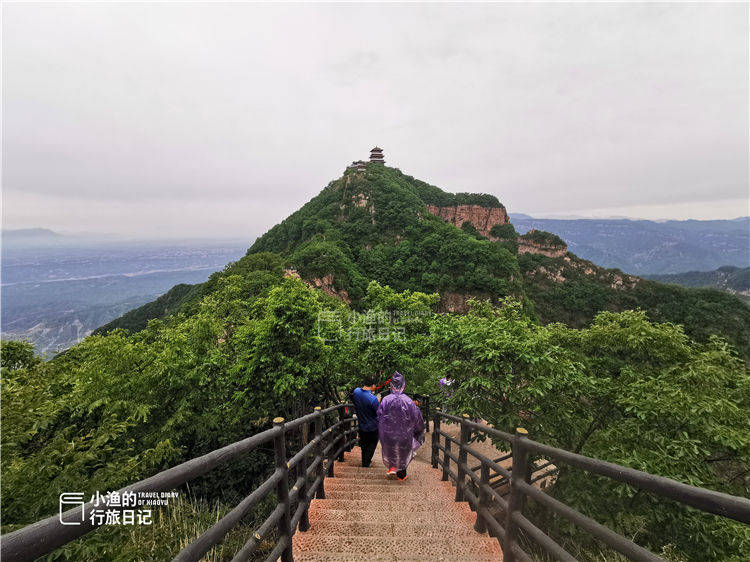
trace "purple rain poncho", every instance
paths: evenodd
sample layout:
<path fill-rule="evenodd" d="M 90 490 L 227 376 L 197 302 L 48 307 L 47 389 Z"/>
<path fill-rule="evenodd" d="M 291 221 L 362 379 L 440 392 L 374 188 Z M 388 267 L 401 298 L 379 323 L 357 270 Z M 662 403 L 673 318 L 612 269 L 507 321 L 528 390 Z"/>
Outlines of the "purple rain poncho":
<path fill-rule="evenodd" d="M 424 442 L 424 422 L 420 411 L 412 399 L 403 393 L 405 385 L 405 379 L 400 373 L 395 372 L 391 380 L 391 394 L 384 397 L 378 409 L 378 416 L 379 436 L 381 443 L 383 463 L 388 468 L 394 467 L 398 470 L 405 469 L 413 458 L 415 452 Z"/>

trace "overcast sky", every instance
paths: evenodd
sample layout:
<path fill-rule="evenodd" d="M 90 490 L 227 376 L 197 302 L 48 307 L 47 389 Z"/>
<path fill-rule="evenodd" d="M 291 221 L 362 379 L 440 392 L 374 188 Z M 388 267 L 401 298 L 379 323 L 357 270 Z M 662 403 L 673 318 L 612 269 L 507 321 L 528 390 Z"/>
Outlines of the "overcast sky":
<path fill-rule="evenodd" d="M 255 237 L 290 214 L 376 144 L 384 148 L 387 163 L 446 190 L 493 193 L 512 211 L 536 215 L 629 216 L 649 218 L 733 218 L 748 213 L 748 4 L 502 4 L 454 5 L 54 4 L 3 4 L 3 214 L 4 228 L 39 227 L 144 236 Z"/>

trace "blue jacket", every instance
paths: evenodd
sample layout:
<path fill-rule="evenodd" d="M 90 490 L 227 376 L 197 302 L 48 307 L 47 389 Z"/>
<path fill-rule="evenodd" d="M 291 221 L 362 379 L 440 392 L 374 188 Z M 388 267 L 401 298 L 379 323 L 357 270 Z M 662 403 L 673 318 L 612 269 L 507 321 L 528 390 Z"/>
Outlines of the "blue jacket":
<path fill-rule="evenodd" d="M 353 391 L 353 400 L 359 422 L 359 426 L 362 431 L 371 432 L 378 430 L 378 418 L 377 414 L 379 403 L 377 397 L 370 392 L 358 387 Z"/>

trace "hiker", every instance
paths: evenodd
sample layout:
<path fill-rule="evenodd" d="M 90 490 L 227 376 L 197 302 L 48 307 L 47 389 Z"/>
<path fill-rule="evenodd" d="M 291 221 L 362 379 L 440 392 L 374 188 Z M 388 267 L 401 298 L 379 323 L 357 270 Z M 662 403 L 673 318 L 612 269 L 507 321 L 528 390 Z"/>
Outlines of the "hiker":
<path fill-rule="evenodd" d="M 371 375 L 366 378 L 366 384 L 361 387 L 356 388 L 353 392 L 353 401 L 357 415 L 359 430 L 359 442 L 361 450 L 362 463 L 362 467 L 369 467 L 378 442 L 378 414 L 379 400 L 373 393 L 376 389 L 376 380 L 375 375 Z"/>
<path fill-rule="evenodd" d="M 382 449 L 382 457 L 389 476 L 395 475 L 399 480 L 405 480 L 408 465 L 412 459 L 416 450 L 424 443 L 424 423 L 421 412 L 410 397 L 403 393 L 406 384 L 403 375 L 395 371 L 390 383 L 391 393 L 383 399 L 378 410 L 378 423 Z"/>
<path fill-rule="evenodd" d="M 454 383 L 452 374 L 447 374 L 445 377 L 441 378 L 439 382 L 441 389 L 443 393 L 443 402 L 441 410 L 444 414 L 447 410 L 447 399 L 451 398 L 453 394 L 453 391 L 450 386 Z"/>

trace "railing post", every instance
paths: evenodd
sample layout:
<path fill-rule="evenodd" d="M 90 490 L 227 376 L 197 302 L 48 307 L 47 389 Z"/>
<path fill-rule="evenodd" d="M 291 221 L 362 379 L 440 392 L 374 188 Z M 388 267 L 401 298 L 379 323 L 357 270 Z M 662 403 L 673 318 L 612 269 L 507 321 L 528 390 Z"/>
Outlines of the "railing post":
<path fill-rule="evenodd" d="M 319 463 L 316 470 L 316 480 L 320 477 L 320 483 L 315 496 L 319 499 L 325 499 L 324 480 L 325 480 L 324 471 L 324 466 L 323 451 L 324 447 L 322 429 L 322 422 L 321 407 L 319 406 L 314 408 L 315 415 L 314 424 L 314 431 L 315 437 L 318 441 L 315 450 L 315 458 Z"/>
<path fill-rule="evenodd" d="M 457 471 L 457 477 L 455 501 L 458 502 L 464 501 L 465 472 L 464 467 L 467 460 L 467 455 L 466 448 L 468 445 L 468 439 L 469 429 L 465 422 L 469 419 L 469 414 L 463 414 L 462 417 L 463 418 L 460 424 L 460 441 Z"/>
<path fill-rule="evenodd" d="M 450 458 L 449 454 L 451 451 L 452 441 L 447 437 L 445 438 L 444 447 L 443 466 L 442 481 L 449 481 L 449 468 Z"/>
<path fill-rule="evenodd" d="M 325 429 L 325 434 L 329 440 L 330 450 L 326 459 L 327 465 L 327 477 L 334 478 L 334 460 L 333 455 L 335 452 L 335 434 L 332 428 Z"/>
<path fill-rule="evenodd" d="M 486 523 L 482 511 L 489 508 L 489 496 L 484 487 L 489 485 L 489 467 L 483 459 L 481 462 L 481 467 L 480 486 L 478 495 L 479 499 L 479 505 L 477 511 L 477 518 L 474 528 L 477 533 L 484 533 L 487 529 Z"/>
<path fill-rule="evenodd" d="M 348 423 L 342 423 L 339 427 L 337 441 L 340 441 L 341 452 L 339 454 L 337 458 L 338 462 L 345 462 L 344 452 L 346 439 L 345 433 L 348 428 Z M 339 411 L 339 420 L 344 421 L 347 419 L 345 409 L 341 408 Z"/>
<path fill-rule="evenodd" d="M 279 503 L 284 506 L 284 512 L 279 522 L 279 534 L 281 540 L 286 540 L 287 544 L 282 553 L 281 558 L 282 562 L 293 562 L 291 521 L 288 479 L 288 470 L 286 454 L 286 438 L 283 417 L 278 417 L 273 419 L 273 425 L 280 429 L 277 435 L 274 439 L 274 444 L 276 465 L 276 469 L 281 472 L 281 477 L 277 489 L 277 494 Z"/>
<path fill-rule="evenodd" d="M 309 481 L 307 473 L 308 463 L 308 455 L 303 455 L 297 467 L 297 480 L 302 476 L 302 484 L 300 490 L 299 489 L 298 501 L 306 504 L 299 522 L 299 530 L 303 532 L 308 531 L 310 527 L 307 501 L 307 497 L 309 488 Z M 308 424 L 303 424 L 304 433 L 309 435 Z M 303 447 L 308 443 L 303 441 Z"/>
<path fill-rule="evenodd" d="M 423 398 L 424 402 L 425 422 L 426 432 L 430 433 L 430 424 L 429 426 L 430 418 L 430 396 L 425 394 Z"/>
<path fill-rule="evenodd" d="M 431 460 L 433 468 L 438 468 L 438 460 L 439 450 L 438 448 L 440 436 L 439 437 L 440 423 L 440 411 L 437 407 L 434 416 L 433 431 L 431 441 L 432 449 Z"/>
<path fill-rule="evenodd" d="M 523 512 L 524 498 L 524 493 L 518 489 L 518 483 L 525 480 L 527 475 L 527 451 L 522 442 L 528 437 L 528 430 L 518 427 L 516 430 L 512 443 L 512 465 L 510 487 L 510 493 L 506 515 L 505 536 L 502 542 L 503 558 L 504 562 L 515 562 L 514 545 L 516 538 L 517 526 L 512 518 L 515 512 Z"/>

